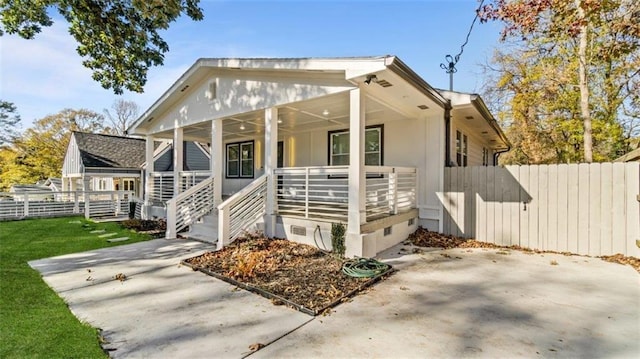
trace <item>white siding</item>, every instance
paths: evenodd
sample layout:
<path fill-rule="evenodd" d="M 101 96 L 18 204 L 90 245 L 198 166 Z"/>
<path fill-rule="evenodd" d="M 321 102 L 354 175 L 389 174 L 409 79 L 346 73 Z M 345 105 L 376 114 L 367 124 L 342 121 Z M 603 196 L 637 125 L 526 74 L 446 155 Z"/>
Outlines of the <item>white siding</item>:
<path fill-rule="evenodd" d="M 62 173 L 62 177 L 65 178 L 73 176 L 80 176 L 82 172 L 80 154 L 74 134 L 70 139 L 68 147 L 65 156 L 63 164 Z"/>

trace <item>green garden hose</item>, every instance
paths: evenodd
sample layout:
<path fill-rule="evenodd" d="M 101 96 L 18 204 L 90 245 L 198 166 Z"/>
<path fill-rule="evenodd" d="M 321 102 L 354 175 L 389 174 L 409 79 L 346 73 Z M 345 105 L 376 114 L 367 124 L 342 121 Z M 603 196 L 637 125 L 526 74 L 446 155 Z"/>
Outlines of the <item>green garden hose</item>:
<path fill-rule="evenodd" d="M 342 272 L 349 276 L 353 277 L 362 278 L 370 278 L 384 273 L 390 269 L 390 266 L 386 264 L 370 258 L 359 258 L 346 261 L 342 267 Z"/>

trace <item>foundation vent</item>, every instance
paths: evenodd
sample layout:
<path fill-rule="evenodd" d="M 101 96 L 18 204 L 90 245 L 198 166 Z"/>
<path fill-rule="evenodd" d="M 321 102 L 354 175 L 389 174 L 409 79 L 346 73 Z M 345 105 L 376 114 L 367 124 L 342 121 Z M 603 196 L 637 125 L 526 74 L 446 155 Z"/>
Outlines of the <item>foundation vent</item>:
<path fill-rule="evenodd" d="M 410 226 L 414 225 L 415 221 L 415 218 L 412 218 L 408 220 L 408 226 Z"/>
<path fill-rule="evenodd" d="M 384 229 L 384 236 L 387 236 L 392 234 L 392 227 L 390 226 L 385 228 Z"/>
<path fill-rule="evenodd" d="M 293 225 L 291 227 L 291 233 L 295 235 L 306 236 L 306 227 L 305 227 Z"/>

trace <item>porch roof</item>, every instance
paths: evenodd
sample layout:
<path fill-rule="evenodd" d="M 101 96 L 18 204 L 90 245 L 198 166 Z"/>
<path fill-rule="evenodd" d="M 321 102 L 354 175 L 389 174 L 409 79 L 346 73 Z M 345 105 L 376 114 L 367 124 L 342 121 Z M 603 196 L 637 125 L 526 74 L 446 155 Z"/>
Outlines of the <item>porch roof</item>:
<path fill-rule="evenodd" d="M 128 133 L 144 134 L 145 130 L 154 120 L 159 118 L 205 78 L 211 75 L 212 71 L 240 71 L 237 75 L 253 73 L 269 74 L 286 78 L 292 76 L 303 76 L 328 79 L 341 86 L 356 87 L 361 83 L 370 83 L 371 76 L 378 79 L 388 77 L 400 80 L 414 92 L 428 99 L 428 107 L 434 107 L 444 108 L 447 101 L 439 92 L 432 87 L 398 58 L 394 56 L 385 56 L 334 58 L 203 58 L 199 59 L 146 111 L 128 128 Z M 411 107 L 421 106 L 426 107 L 424 101 L 414 96 L 403 96 L 403 98 L 412 100 Z M 395 90 L 400 90 L 396 85 Z"/>

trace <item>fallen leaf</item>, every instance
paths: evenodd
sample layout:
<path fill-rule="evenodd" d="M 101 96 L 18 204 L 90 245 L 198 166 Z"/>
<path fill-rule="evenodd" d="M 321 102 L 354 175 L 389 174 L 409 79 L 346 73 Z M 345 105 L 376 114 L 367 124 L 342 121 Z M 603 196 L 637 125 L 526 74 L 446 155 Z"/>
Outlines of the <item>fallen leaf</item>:
<path fill-rule="evenodd" d="M 261 343 L 255 343 L 250 345 L 249 346 L 249 350 L 253 352 L 254 351 L 256 351 L 264 347 L 265 345 Z"/>

